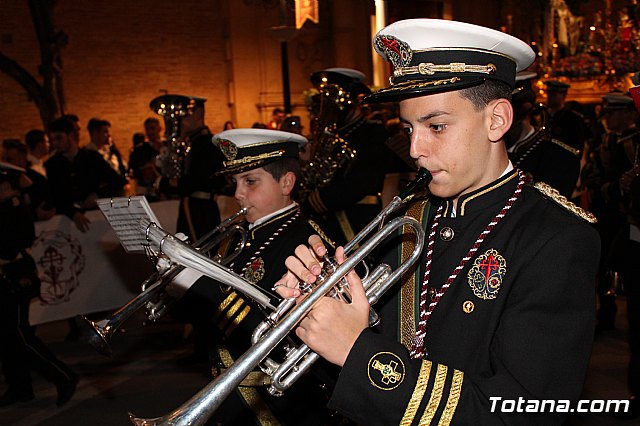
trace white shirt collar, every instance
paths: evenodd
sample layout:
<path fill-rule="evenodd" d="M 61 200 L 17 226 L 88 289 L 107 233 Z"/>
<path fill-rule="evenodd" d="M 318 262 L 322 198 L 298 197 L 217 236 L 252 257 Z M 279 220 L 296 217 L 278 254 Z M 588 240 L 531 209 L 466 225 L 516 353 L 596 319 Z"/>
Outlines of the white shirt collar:
<path fill-rule="evenodd" d="M 254 227 L 266 222 L 272 218 L 284 212 L 297 206 L 297 203 L 293 202 L 291 204 L 283 208 L 272 213 L 262 217 L 258 219 L 253 223 L 248 225 L 250 230 Z"/>

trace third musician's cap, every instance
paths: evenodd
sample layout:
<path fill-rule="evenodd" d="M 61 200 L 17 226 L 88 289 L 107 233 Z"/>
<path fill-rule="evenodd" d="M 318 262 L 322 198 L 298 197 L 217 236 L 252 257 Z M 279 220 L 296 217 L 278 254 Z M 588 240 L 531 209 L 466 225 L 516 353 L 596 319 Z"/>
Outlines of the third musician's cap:
<path fill-rule="evenodd" d="M 362 94 L 367 95 L 372 92 L 364 82 L 366 78 L 365 74 L 357 70 L 348 68 L 337 68 L 330 68 L 315 72 L 310 77 L 311 83 L 317 88 L 329 84 L 336 85 L 348 92 L 352 96 L 356 96 Z"/>
<path fill-rule="evenodd" d="M 175 94 L 166 94 L 157 97 L 152 100 L 149 105 L 151 110 L 158 114 L 166 117 L 183 116 L 191 113 L 194 107 L 203 107 L 206 100 L 205 98 Z"/>
<path fill-rule="evenodd" d="M 536 103 L 536 94 L 532 86 L 532 80 L 538 76 L 535 72 L 527 71 L 518 72 L 516 76 L 516 88 L 513 90 L 511 102 L 513 106 L 515 120 L 518 120 L 524 117 L 533 108 Z"/>
<path fill-rule="evenodd" d="M 628 93 L 616 92 L 612 92 L 607 94 L 602 97 L 603 103 L 603 112 L 615 111 L 622 110 L 632 110 L 635 108 L 633 99 Z"/>
<path fill-rule="evenodd" d="M 212 139 L 214 143 L 222 152 L 225 158 L 224 169 L 216 174 L 237 173 L 261 167 L 267 164 L 283 158 L 293 158 L 298 159 L 300 150 L 307 142 L 306 138 L 298 134 L 275 130 L 251 128 L 240 128 L 228 130 L 215 134 Z"/>
<path fill-rule="evenodd" d="M 514 89 L 516 72 L 523 70 L 532 64 L 535 57 L 533 50 L 524 42 L 505 33 L 484 27 L 461 22 L 436 19 L 411 19 L 396 22 L 382 29 L 375 37 L 373 43 L 376 50 L 383 58 L 391 62 L 394 68 L 390 80 L 391 86 L 380 90 L 366 99 L 376 101 L 392 101 L 409 97 L 462 89 L 480 84 L 488 79 L 502 81 Z"/>

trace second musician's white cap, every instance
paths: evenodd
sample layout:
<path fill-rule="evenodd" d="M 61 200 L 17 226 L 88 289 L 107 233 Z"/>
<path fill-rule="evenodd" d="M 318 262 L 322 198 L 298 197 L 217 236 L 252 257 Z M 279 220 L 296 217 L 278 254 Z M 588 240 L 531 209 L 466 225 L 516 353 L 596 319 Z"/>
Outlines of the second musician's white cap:
<path fill-rule="evenodd" d="M 222 152 L 225 158 L 223 170 L 218 173 L 236 173 L 261 167 L 271 162 L 284 158 L 293 158 L 298 159 L 300 150 L 308 141 L 305 137 L 294 133 L 274 130 L 250 128 L 239 128 L 224 131 L 214 135 L 212 141 Z"/>

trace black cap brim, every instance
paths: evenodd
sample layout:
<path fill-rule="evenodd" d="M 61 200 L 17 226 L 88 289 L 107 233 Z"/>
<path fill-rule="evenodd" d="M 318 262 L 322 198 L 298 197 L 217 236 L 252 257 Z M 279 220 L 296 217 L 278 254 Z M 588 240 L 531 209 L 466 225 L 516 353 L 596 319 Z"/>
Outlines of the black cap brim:
<path fill-rule="evenodd" d="M 434 94 L 459 90 L 476 86 L 481 84 L 487 80 L 481 77 L 453 77 L 440 80 L 414 80 L 402 82 L 380 90 L 364 98 L 364 103 L 398 102 L 404 99 L 412 98 Z"/>

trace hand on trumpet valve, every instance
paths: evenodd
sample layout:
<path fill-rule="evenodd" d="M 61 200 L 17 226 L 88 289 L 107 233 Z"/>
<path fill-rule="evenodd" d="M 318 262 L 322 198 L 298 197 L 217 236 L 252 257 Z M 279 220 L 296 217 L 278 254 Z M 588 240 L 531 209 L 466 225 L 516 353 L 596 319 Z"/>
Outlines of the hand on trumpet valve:
<path fill-rule="evenodd" d="M 355 342 L 363 330 L 369 326 L 369 312 L 370 306 L 361 281 L 353 269 L 346 276 L 346 280 L 349 286 L 351 303 L 346 303 L 342 300 L 332 297 L 323 297 L 301 321 L 296 329 L 296 335 L 313 350 L 330 362 L 342 366 Z M 323 271 L 321 259 L 326 256 L 327 251 L 319 237 L 315 235 L 310 237 L 308 246 L 301 245 L 296 248 L 294 256 L 289 256 L 285 262 L 288 269 L 287 273 L 275 286 L 278 294 L 284 298 L 297 298 L 304 294 L 300 289 L 300 283 L 311 285 L 315 283 Z M 336 251 L 335 257 L 338 264 L 345 262 L 345 256 L 343 248 L 339 247 Z"/>

